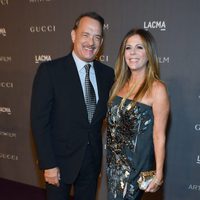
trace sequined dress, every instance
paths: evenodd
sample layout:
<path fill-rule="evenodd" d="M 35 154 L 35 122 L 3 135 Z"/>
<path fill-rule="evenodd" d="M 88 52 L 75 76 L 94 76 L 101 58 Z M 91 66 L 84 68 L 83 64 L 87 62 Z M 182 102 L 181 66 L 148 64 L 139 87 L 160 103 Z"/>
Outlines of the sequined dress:
<path fill-rule="evenodd" d="M 107 138 L 107 169 L 106 167 L 108 182 L 108 200 L 137 200 L 141 199 L 142 192 L 143 191 L 139 190 L 137 182 L 140 172 L 150 170 L 153 168 L 154 162 L 154 153 L 152 133 L 153 131 L 153 118 L 152 107 L 142 103 L 137 102 L 132 108 L 131 105 L 131 100 L 127 99 L 124 104 L 122 108 L 119 106 L 122 98 L 117 95 L 112 104 L 108 108 L 107 121 L 108 119 Z"/>

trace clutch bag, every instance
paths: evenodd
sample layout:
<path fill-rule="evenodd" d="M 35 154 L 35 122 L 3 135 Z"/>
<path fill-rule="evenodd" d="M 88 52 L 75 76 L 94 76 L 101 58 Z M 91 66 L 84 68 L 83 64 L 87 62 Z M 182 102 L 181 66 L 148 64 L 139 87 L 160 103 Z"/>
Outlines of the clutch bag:
<path fill-rule="evenodd" d="M 155 170 L 151 170 L 153 171 L 148 171 L 142 172 L 140 173 L 139 178 L 137 181 L 138 183 L 139 189 L 144 190 L 146 190 L 148 186 L 154 178 L 155 176 Z"/>

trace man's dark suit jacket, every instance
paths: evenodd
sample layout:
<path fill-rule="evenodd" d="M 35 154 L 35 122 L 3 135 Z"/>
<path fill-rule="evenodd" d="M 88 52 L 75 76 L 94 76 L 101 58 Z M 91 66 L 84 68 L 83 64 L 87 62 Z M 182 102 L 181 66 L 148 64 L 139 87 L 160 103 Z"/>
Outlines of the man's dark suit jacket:
<path fill-rule="evenodd" d="M 101 132 L 102 122 L 105 117 L 107 109 L 107 103 L 110 89 L 113 83 L 114 77 L 113 69 L 97 61 L 94 61 L 94 66 L 97 82 L 99 97 L 96 108 L 91 124 L 88 121 L 87 112 L 81 84 L 75 63 L 71 53 L 65 57 L 47 62 L 41 64 L 36 74 L 33 85 L 31 107 L 31 120 L 32 130 L 36 143 L 38 153 L 39 165 L 41 169 L 47 169 L 56 167 L 60 168 L 62 180 L 68 183 L 72 183 L 75 179 L 79 171 L 85 152 L 86 146 L 90 143 L 94 157 L 97 175 L 99 174 L 101 166 L 102 150 L 102 137 Z"/>

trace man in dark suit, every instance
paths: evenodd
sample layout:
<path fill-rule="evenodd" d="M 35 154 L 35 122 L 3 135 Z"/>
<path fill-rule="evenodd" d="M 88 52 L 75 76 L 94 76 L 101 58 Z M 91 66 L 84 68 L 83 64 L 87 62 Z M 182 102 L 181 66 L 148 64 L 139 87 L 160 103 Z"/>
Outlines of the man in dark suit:
<path fill-rule="evenodd" d="M 103 31 L 104 19 L 95 12 L 89 12 L 81 15 L 76 21 L 71 34 L 73 45 L 73 50 L 65 57 L 47 62 L 41 64 L 36 74 L 33 85 L 31 107 L 31 119 L 32 129 L 36 144 L 38 154 L 39 166 L 44 172 L 44 177 L 46 182 L 47 196 L 48 200 L 69 200 L 71 186 L 73 185 L 74 189 L 74 200 L 94 200 L 96 194 L 97 182 L 101 167 L 102 151 L 102 144 L 101 129 L 103 120 L 107 110 L 107 103 L 109 92 L 114 80 L 114 74 L 111 68 L 95 60 L 103 41 Z M 93 94 L 92 101 L 87 99 L 91 96 L 90 92 L 92 86 Z M 89 73 L 84 67 L 89 65 Z M 86 73 L 89 77 L 86 82 Z M 88 85 L 90 85 L 90 89 L 87 89 Z"/>

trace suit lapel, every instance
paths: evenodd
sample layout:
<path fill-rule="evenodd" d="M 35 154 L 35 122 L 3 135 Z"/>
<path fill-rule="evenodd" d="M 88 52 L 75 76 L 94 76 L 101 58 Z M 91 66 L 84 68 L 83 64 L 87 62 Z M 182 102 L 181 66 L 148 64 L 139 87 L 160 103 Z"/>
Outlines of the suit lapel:
<path fill-rule="evenodd" d="M 97 84 L 99 98 L 99 102 L 98 100 L 97 104 L 101 101 L 102 95 L 102 83 L 103 79 L 102 74 L 100 68 L 102 66 L 98 66 L 98 63 L 94 62 L 94 67 L 95 73 Z"/>
<path fill-rule="evenodd" d="M 66 83 L 68 84 L 72 87 L 73 87 L 75 92 L 73 92 L 75 95 L 76 96 L 71 98 L 77 98 L 78 101 L 77 106 L 80 106 L 80 115 L 82 112 L 82 115 L 85 120 L 89 124 L 87 112 L 87 110 L 81 84 L 78 72 L 76 66 L 75 62 L 71 54 L 67 57 L 66 62 L 66 68 L 67 72 L 69 75 L 69 81 Z M 101 115 L 102 109 L 102 102 L 104 105 L 105 101 L 104 99 L 105 97 L 105 93 L 104 82 L 103 84 L 104 79 L 101 67 L 102 67 L 98 62 L 94 61 L 94 67 L 97 84 L 99 99 L 97 103 L 94 115 L 92 121 L 93 123 L 98 117 L 100 113 Z"/>
<path fill-rule="evenodd" d="M 78 104 L 80 107 L 80 111 L 86 120 L 88 120 L 87 111 L 87 110 L 86 106 L 83 92 L 79 76 L 74 59 L 73 59 L 72 55 L 69 55 L 69 57 L 67 57 L 66 64 L 67 73 L 69 74 L 69 80 L 68 84 L 70 84 L 70 87 L 73 87 L 74 92 L 73 92 L 75 95 L 76 96 L 71 98 L 77 98 Z M 70 95 L 72 95 L 71 93 Z"/>
<path fill-rule="evenodd" d="M 97 117 L 101 110 L 101 106 L 103 95 L 104 97 L 103 88 L 103 76 L 102 72 L 101 67 L 98 63 L 94 61 L 94 67 L 95 73 L 97 84 L 98 91 L 99 97 L 99 99 L 97 103 L 96 108 L 92 121 L 95 120 L 96 116 Z"/>

